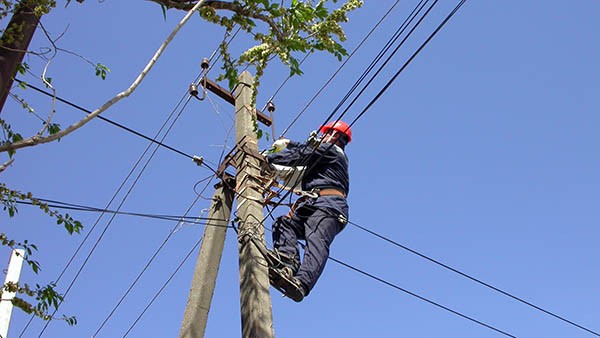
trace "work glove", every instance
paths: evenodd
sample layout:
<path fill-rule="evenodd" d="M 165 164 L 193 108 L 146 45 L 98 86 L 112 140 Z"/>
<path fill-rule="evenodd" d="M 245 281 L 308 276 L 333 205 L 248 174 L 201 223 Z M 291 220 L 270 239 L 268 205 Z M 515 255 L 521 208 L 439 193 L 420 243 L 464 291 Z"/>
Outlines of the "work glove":
<path fill-rule="evenodd" d="M 321 139 L 317 130 L 313 130 L 309 135 L 308 139 L 307 140 L 307 144 L 315 148 L 321 143 Z"/>
<path fill-rule="evenodd" d="M 283 138 L 284 139 L 279 139 L 274 142 L 271 149 L 273 153 L 281 151 L 287 147 L 290 141 L 291 140 L 287 139 Z"/>

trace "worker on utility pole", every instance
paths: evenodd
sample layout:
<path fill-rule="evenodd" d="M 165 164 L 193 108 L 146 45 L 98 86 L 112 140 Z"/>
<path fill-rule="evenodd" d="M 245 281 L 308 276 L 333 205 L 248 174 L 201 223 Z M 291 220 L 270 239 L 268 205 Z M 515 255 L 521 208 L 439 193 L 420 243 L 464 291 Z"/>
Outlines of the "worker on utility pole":
<path fill-rule="evenodd" d="M 310 293 L 322 273 L 329 255 L 330 246 L 336 236 L 344 229 L 348 219 L 348 207 L 346 199 L 349 189 L 348 159 L 344 151 L 345 147 L 352 139 L 352 133 L 349 125 L 341 121 L 335 121 L 320 127 L 321 139 L 317 142 L 298 143 L 287 139 L 280 139 L 274 142 L 274 151 L 266 156 L 267 161 L 275 170 L 284 171 L 284 168 L 296 170 L 301 166 L 304 171 L 301 176 L 302 197 L 297 200 L 289 214 L 277 218 L 273 226 L 273 251 L 269 251 L 270 261 L 278 263 L 270 268 L 270 281 L 273 286 L 298 303 Z M 305 240 L 304 256 L 300 261 L 298 240 Z"/>

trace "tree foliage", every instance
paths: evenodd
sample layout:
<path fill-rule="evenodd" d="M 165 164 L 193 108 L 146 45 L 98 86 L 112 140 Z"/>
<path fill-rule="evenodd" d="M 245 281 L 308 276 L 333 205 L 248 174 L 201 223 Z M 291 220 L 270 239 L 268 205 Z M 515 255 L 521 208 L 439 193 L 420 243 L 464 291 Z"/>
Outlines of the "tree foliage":
<path fill-rule="evenodd" d="M 240 70 L 252 66 L 255 70 L 255 79 L 254 88 L 256 89 L 267 65 L 272 59 L 277 58 L 290 69 L 290 76 L 301 75 L 299 56 L 318 51 L 328 52 L 340 60 L 348 54 L 342 44 L 347 38 L 341 26 L 342 23 L 348 22 L 348 13 L 362 6 L 363 0 L 348 0 L 340 5 L 337 0 L 302 0 L 280 1 L 258 0 L 235 0 L 233 1 L 205 1 L 199 12 L 205 20 L 224 27 L 226 32 L 226 37 L 237 27 L 251 35 L 256 44 L 236 57 L 231 56 L 225 37 L 219 47 L 223 62 L 222 68 L 224 72 L 219 79 L 226 79 L 231 89 L 235 86 Z M 198 1 L 164 0 L 152 0 L 166 9 L 171 8 L 186 10 Z"/>
<path fill-rule="evenodd" d="M 165 16 L 169 9 L 190 11 L 196 8 L 201 18 L 209 22 L 224 27 L 224 37 L 219 47 L 223 62 L 221 67 L 223 71 L 217 80 L 226 80 L 232 90 L 235 85 L 240 71 L 252 66 L 255 71 L 254 100 L 260 79 L 269 63 L 276 58 L 290 69 L 290 76 L 302 75 L 300 56 L 319 51 L 326 52 L 341 60 L 347 53 L 342 44 L 347 39 L 341 25 L 348 21 L 348 13 L 362 6 L 363 0 L 292 0 L 288 1 L 252 0 L 210 1 L 198 0 L 150 0 L 160 5 Z M 7 153 L 8 160 L 0 166 L 0 174 L 13 163 L 15 150 L 57 140 L 79 128 L 123 98 L 133 92 L 181 26 L 188 20 L 186 16 L 161 47 L 133 84 L 83 119 L 74 123 L 63 130 L 52 119 L 55 112 L 54 104 L 48 116 L 38 116 L 34 108 L 12 91 L 10 97 L 20 103 L 23 109 L 41 119 L 43 126 L 36 135 L 23 137 L 24 132 L 13 129 L 9 122 L 0 117 L 0 153 Z M 77 324 L 74 317 L 53 318 L 48 313 L 51 308 L 57 310 L 64 297 L 56 291 L 56 284 L 52 282 L 46 285 L 10 283 L 0 286 L 0 298 L 5 291 L 17 293 L 11 302 L 18 308 L 45 320 L 62 319 L 71 325 Z M 61 214 L 29 193 L 24 193 L 8 188 L 4 183 L 0 183 L 0 203 L 10 218 L 17 216 L 19 203 L 26 203 L 36 206 L 60 225 L 70 234 L 79 233 L 84 226 L 67 214 Z M 11 16 L 20 8 L 26 8 L 40 18 L 57 6 L 56 0 L 0 0 L 0 20 Z M 36 275 L 40 270 L 40 264 L 32 258 L 38 247 L 26 240 L 20 242 L 8 237 L 6 233 L 0 233 L 0 245 L 15 249 L 22 248 L 25 252 L 23 259 Z M 236 27 L 252 36 L 253 46 L 237 55 L 233 55 L 226 40 Z M 23 38 L 22 26 L 17 25 L 1 29 L 0 49 L 15 41 Z M 46 31 L 49 46 L 38 51 L 28 50 L 23 52 L 40 57 L 48 63 L 61 49 Z M 67 51 L 91 65 L 96 76 L 104 80 L 111 69 L 103 64 L 91 61 L 71 51 Z M 46 86 L 54 92 L 51 78 L 47 76 L 45 67 L 44 72 L 37 75 Z M 28 63 L 23 63 L 16 69 L 17 75 L 31 73 Z M 18 81 L 15 88 L 27 89 L 26 83 Z M 68 6 L 73 0 L 64 0 L 63 5 Z M 85 0 L 74 0 L 81 4 Z"/>
<path fill-rule="evenodd" d="M 11 292 L 17 294 L 11 301 L 14 306 L 29 314 L 32 314 L 44 320 L 59 319 L 65 320 L 70 325 L 76 324 L 76 318 L 73 316 L 63 316 L 59 318 L 54 318 L 48 313 L 51 308 L 58 309 L 59 304 L 63 301 L 63 296 L 55 290 L 56 284 L 52 282 L 46 285 L 42 285 L 36 284 L 34 288 L 26 283 L 21 284 L 9 282 L 1 286 L 0 291 L 0 300 L 4 292 Z M 23 193 L 7 188 L 4 184 L 0 183 L 0 203 L 5 211 L 11 218 L 16 216 L 18 212 L 17 204 L 21 202 L 25 202 L 36 206 L 46 214 L 55 219 L 58 225 L 62 225 L 69 234 L 80 233 L 83 227 L 81 223 L 67 214 L 64 215 L 57 211 L 51 208 L 45 203 L 33 197 L 32 193 Z M 28 239 L 21 242 L 9 238 L 6 233 L 0 231 L 0 245 L 8 247 L 12 249 L 23 249 L 24 253 L 23 260 L 36 275 L 41 269 L 40 263 L 31 257 L 37 249 L 36 245 L 28 242 Z"/>

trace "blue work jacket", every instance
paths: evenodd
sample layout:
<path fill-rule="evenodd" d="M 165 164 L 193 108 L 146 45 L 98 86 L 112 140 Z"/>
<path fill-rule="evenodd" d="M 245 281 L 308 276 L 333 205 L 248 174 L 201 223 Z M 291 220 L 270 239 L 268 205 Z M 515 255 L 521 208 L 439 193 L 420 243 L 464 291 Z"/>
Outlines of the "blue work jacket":
<path fill-rule="evenodd" d="M 299 166 L 305 166 L 306 168 L 301 180 L 302 190 L 307 191 L 318 189 L 334 188 L 345 193 L 347 197 L 349 190 L 349 184 L 348 159 L 342 148 L 336 145 L 328 143 L 322 143 L 316 148 L 303 143 L 290 141 L 286 149 L 276 153 L 270 154 L 266 157 L 269 163 L 292 167 Z M 343 214 L 347 219 L 348 215 L 348 206 L 345 198 L 341 196 L 320 196 L 315 200 L 309 200 L 306 203 L 318 208 L 326 208 L 335 210 Z"/>

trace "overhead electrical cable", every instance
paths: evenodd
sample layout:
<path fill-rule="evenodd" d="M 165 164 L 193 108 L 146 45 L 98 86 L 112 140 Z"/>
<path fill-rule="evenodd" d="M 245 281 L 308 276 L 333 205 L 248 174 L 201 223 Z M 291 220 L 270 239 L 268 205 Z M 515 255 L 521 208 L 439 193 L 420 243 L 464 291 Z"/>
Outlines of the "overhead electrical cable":
<path fill-rule="evenodd" d="M 144 274 L 159 254 L 163 249 L 172 236 L 176 231 L 181 221 L 179 221 L 171 230 L 162 242 L 149 259 L 133 281 L 123 294 L 107 316 L 105 318 L 92 336 L 92 337 L 96 337 L 100 332 L 116 311 L 120 306 L 124 300 L 129 294 L 133 289 Z M 184 214 L 184 217 L 186 217 L 198 200 L 203 192 L 207 189 L 211 182 L 212 181 L 208 181 L 201 193 L 197 195 Z"/>
<path fill-rule="evenodd" d="M 491 325 L 483 322 L 467 315 L 424 297 L 383 279 L 365 271 L 348 264 L 330 256 L 328 258 L 333 261 L 343 266 L 377 281 L 398 290 L 410 295 L 420 300 L 435 306 L 449 312 L 475 323 L 497 332 L 506 336 L 516 338 L 516 336 L 506 332 Z"/>
<path fill-rule="evenodd" d="M 153 142 L 194 160 L 194 157 L 186 154 L 171 147 L 165 146 L 162 142 L 177 119 L 178 117 L 173 122 L 160 142 L 155 140 L 160 134 L 179 106 L 187 96 L 187 100 L 179 113 L 179 116 L 190 100 L 187 90 L 159 130 L 154 138 L 150 138 L 146 137 L 140 133 L 134 132 L 135 134 L 145 138 L 151 142 L 143 153 L 113 196 L 107 205 L 106 210 L 110 206 L 133 173 L 133 172 L 150 148 Z M 91 234 L 104 214 L 101 214 L 81 243 L 57 279 L 56 282 L 61 278 Z M 66 298 L 66 295 L 79 275 L 107 229 L 116 215 L 115 212 L 109 222 L 92 248 L 90 253 L 77 273 L 73 281 L 62 296 Z M 151 156 L 117 209 L 118 211 L 137 182 L 146 167 L 158 148 L 156 148 Z M 59 99 L 60 101 L 70 105 L 89 114 L 91 112 L 66 100 Z M 20 333 L 19 338 L 23 335 L 35 317 L 31 316 L 28 322 Z M 228 46 L 237 35 L 240 30 L 240 27 L 227 43 Z M 133 132 L 133 130 L 110 121 L 109 123 L 122 127 L 126 130 Z M 47 322 L 40 333 L 38 337 L 40 337 L 48 326 L 50 322 Z M 38 88 L 34 88 L 39 91 L 54 98 L 56 97 Z M 202 161 L 203 165 L 216 174 L 216 171 Z M 218 50 L 218 46 L 209 58 L 212 60 Z M 99 115 L 98 118 L 109 122 L 109 120 Z M 196 77 L 195 82 L 202 76 L 202 73 Z M 53 316 L 59 308 L 56 306 Z"/>
<path fill-rule="evenodd" d="M 202 196 L 202 195 L 210 185 L 215 175 L 210 176 L 208 181 L 200 192 L 196 192 L 196 197 L 190 205 L 179 222 L 176 224 L 150 258 L 140 272 L 121 297 L 117 303 L 110 312 L 108 316 L 106 317 L 93 335 L 93 337 L 97 336 L 102 329 L 110 319 L 115 312 L 143 275 L 155 259 L 178 228 L 180 223 L 186 218 L 188 214 L 196 203 Z M 232 129 L 229 129 L 225 137 L 222 151 L 220 157 L 221 158 L 223 157 L 229 135 Z M 219 226 L 223 227 L 222 225 L 210 224 L 212 226 Z M 228 220 L 218 220 L 221 221 L 228 222 Z M 223 226 L 228 228 L 232 226 Z M 216 220 L 210 219 L 211 222 Z"/>
<path fill-rule="evenodd" d="M 181 262 L 162 286 L 154 295 L 150 301 L 145 307 L 125 333 L 122 337 L 126 337 L 137 324 L 142 317 L 151 306 L 158 297 L 164 290 L 166 287 L 189 258 L 191 254 L 195 252 L 197 247 L 201 244 L 202 238 L 200 238 L 193 247 L 187 254 Z"/>
<path fill-rule="evenodd" d="M 346 113 L 349 109 L 364 92 L 373 80 L 378 76 L 381 71 L 396 53 L 399 49 L 412 34 L 439 1 L 435 0 L 416 23 L 411 30 L 407 33 L 405 37 L 379 68 L 367 83 L 350 104 L 337 119 L 338 122 Z M 429 1 L 421 1 L 399 27 L 394 35 L 382 49 L 371 65 L 375 64 L 380 60 L 382 55 L 388 51 L 392 43 L 396 41 L 401 35 L 410 25 Z M 337 112 L 350 95 L 355 90 L 365 77 L 367 73 L 371 71 L 373 67 L 369 66 L 367 71 L 363 73 L 352 88 L 327 118 L 323 125 L 327 123 Z M 300 182 L 297 182 L 295 186 L 291 189 L 281 198 L 280 202 L 292 193 L 290 192 L 295 189 Z M 309 171 L 320 161 L 317 158 L 310 167 L 305 170 Z M 279 204 L 278 203 L 262 221 L 266 220 Z M 294 167 L 306 164 L 301 161 L 294 165 Z M 329 147 L 333 147 L 333 143 Z M 315 149 L 313 153 L 317 150 Z"/>
<path fill-rule="evenodd" d="M 63 294 L 63 301 L 58 303 L 59 307 L 69 293 L 93 254 L 116 217 L 118 215 L 113 213 L 109 220 L 92 246 L 92 247 Z M 119 211 L 131 193 L 144 172 L 157 152 L 160 147 L 156 146 L 142 167 L 129 188 L 121 200 L 117 207 L 117 211 Z M 131 176 L 139 164 L 153 145 L 153 143 L 149 143 L 147 147 L 121 185 L 107 206 L 108 207 L 119 193 L 121 189 Z M 165 131 L 165 132 L 161 139 L 161 143 L 165 139 L 185 109 L 191 98 L 188 96 L 178 113 Z M 157 134 L 158 135 L 167 124 L 167 123 L 177 110 L 175 108 L 165 122 Z M 44 326 L 38 336 L 40 338 L 50 324 L 49 320 Z M 92 228 L 89 233 L 91 233 L 104 214 L 101 214 Z M 53 311 L 52 316 L 58 311 L 58 305 Z M 185 95 L 179 102 L 177 106 L 187 97 Z M 74 259 L 74 255 L 70 262 Z"/>
<path fill-rule="evenodd" d="M 131 128 L 107 118 L 99 114 L 96 118 L 122 129 L 133 134 L 153 143 L 172 151 L 178 154 L 188 158 L 194 160 L 194 156 L 188 154 L 171 146 L 165 144 L 161 141 L 155 140 L 157 139 L 145 135 Z M 42 89 L 18 79 L 14 79 L 18 82 L 21 83 L 34 90 L 47 96 L 54 98 L 58 101 L 88 114 L 93 113 L 88 109 L 84 108 L 66 99 L 62 98 Z M 210 170 L 215 170 L 207 165 L 203 163 L 202 165 L 206 166 Z"/>
<path fill-rule="evenodd" d="M 461 0 L 453 10 L 422 44 L 404 64 L 394 75 L 371 101 L 367 105 L 356 118 L 352 121 L 351 126 L 355 123 L 372 107 L 374 103 L 378 101 L 381 97 L 393 83 L 402 72 L 422 50 L 444 26 L 458 11 L 464 4 L 467 0 Z"/>
<path fill-rule="evenodd" d="M 284 130 L 280 136 L 281 137 L 285 136 L 287 132 L 297 121 L 305 112 L 312 104 L 316 99 L 340 72 L 348 62 L 353 56 L 362 46 L 370 37 L 386 18 L 400 1 L 401 0 L 397 0 L 371 29 L 367 34 L 360 42 L 357 46 L 342 63 L 337 69 L 312 97 L 303 108 L 296 116 L 292 121 Z M 366 68 L 368 69 L 372 68 L 372 65 L 377 61 L 372 61 L 370 65 Z M 363 78 L 366 72 L 365 70 L 359 79 Z M 379 58 L 382 52 L 380 51 L 376 59 Z M 405 26 L 406 20 L 405 22 L 399 26 L 401 27 Z M 358 84 L 354 83 L 353 88 Z M 386 45 L 390 44 L 390 39 Z M 415 9 L 420 6 L 416 5 Z M 358 83 L 361 80 L 357 80 Z"/>
<path fill-rule="evenodd" d="M 435 306 L 463 318 L 509 337 L 515 338 L 517 337 L 513 335 L 495 327 L 455 310 L 410 291 L 384 279 L 376 276 L 361 269 L 355 267 L 331 256 L 328 256 L 328 259 L 333 261 L 355 272 L 359 273 L 377 281 L 414 297 L 420 300 Z M 298 242 L 298 244 L 305 248 L 305 244 Z M 272 229 L 267 228 L 265 229 L 272 232 Z"/>
<path fill-rule="evenodd" d="M 402 249 L 429 261 L 444 268 L 470 280 L 484 286 L 501 294 L 531 307 L 555 318 L 600 337 L 600 333 L 594 331 L 561 316 L 514 295 L 479 279 L 450 266 L 415 250 L 399 243 L 387 237 L 370 230 L 363 226 L 351 221 L 347 222 L 359 229 L 396 246 Z"/>
<path fill-rule="evenodd" d="M 152 146 L 154 144 L 162 143 L 168 132 L 167 131 L 160 142 L 155 142 L 151 141 L 128 173 L 107 204 L 105 209 L 108 209 L 121 191 Z M 59 275 L 55 282 L 58 283 L 81 250 L 83 246 L 88 240 L 96 227 L 104 215 L 104 213 L 101 213 L 75 251 Z M 116 214 L 114 214 L 101 233 L 100 236 L 92 248 L 90 253 L 85 260 L 81 268 L 77 273 L 73 281 L 69 286 L 67 290 L 69 290 L 81 272 L 83 268 L 110 225 Z M 184 94 L 177 104 L 155 135 L 155 137 L 150 140 L 155 140 L 161 133 L 186 97 Z M 140 172 L 118 207 L 116 211 L 119 211 L 124 202 L 153 156 L 152 154 L 144 167 Z M 19 337 L 22 337 L 31 323 L 35 316 L 31 316 L 30 319 L 21 332 Z M 40 334 L 40 337 L 49 324 L 47 321 Z M 78 106 L 78 108 L 85 112 L 87 111 Z M 154 149 L 155 154 L 158 147 Z M 187 103 L 190 100 L 188 96 Z M 54 313 L 58 310 L 56 307 Z M 67 291 L 63 297 L 69 292 Z"/>
<path fill-rule="evenodd" d="M 180 215 L 154 214 L 131 212 L 118 211 L 93 207 L 57 201 L 38 198 L 38 200 L 46 203 L 48 207 L 58 209 L 78 211 L 87 212 L 91 212 L 113 214 L 154 219 L 161 220 L 181 222 L 197 224 L 206 224 L 200 221 L 210 222 L 215 221 L 225 221 L 227 220 L 211 218 Z M 17 201 L 15 203 L 27 205 L 36 206 L 34 203 L 26 201 Z"/>

